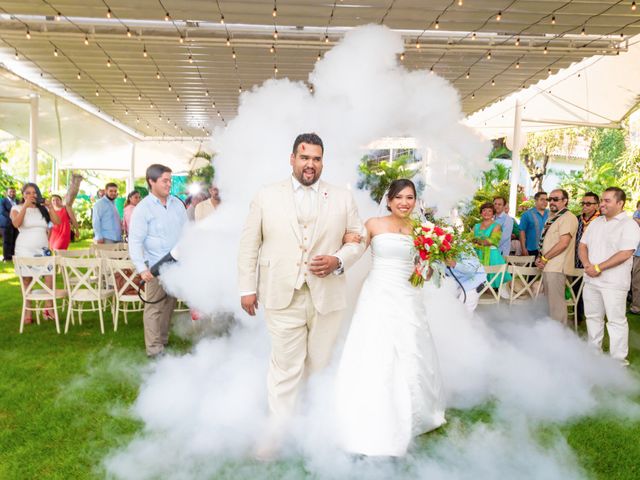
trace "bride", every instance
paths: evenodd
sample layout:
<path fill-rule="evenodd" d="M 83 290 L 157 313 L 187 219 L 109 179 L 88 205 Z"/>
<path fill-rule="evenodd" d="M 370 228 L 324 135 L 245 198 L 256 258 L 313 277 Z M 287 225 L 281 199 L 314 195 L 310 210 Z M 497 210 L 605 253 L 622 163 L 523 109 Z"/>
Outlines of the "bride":
<path fill-rule="evenodd" d="M 411 180 L 399 179 L 391 183 L 387 196 L 389 215 L 370 219 L 365 224 L 372 249 L 373 264 L 360 294 L 339 365 L 336 381 L 336 405 L 340 444 L 347 452 L 372 456 L 404 456 L 413 437 L 434 429 L 445 423 L 443 396 L 438 361 L 427 320 L 421 289 L 412 286 L 408 280 L 414 268 L 410 216 L 416 204 L 416 188 Z"/>

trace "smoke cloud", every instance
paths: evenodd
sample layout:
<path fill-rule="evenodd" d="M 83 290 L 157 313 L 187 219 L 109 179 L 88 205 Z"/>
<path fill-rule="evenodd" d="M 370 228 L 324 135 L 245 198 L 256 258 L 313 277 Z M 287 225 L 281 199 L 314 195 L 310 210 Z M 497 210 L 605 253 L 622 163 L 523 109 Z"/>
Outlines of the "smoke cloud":
<path fill-rule="evenodd" d="M 150 367 L 131 413 L 143 422 L 144 430 L 126 446 L 110 454 L 103 463 L 108 474 L 121 479 L 274 478 L 381 478 L 481 479 L 512 478 L 549 480 L 587 478 L 574 455 L 558 431 L 543 442 L 538 438 L 541 426 L 596 414 L 638 416 L 638 406 L 628 398 L 638 392 L 636 379 L 609 359 L 594 352 L 572 332 L 540 314 L 541 304 L 512 308 L 484 308 L 472 317 L 457 303 L 450 284 L 439 289 L 425 288 L 425 303 L 440 360 L 449 410 L 449 425 L 418 439 L 407 457 L 396 461 L 351 457 L 339 451 L 334 440 L 332 383 L 334 366 L 311 379 L 281 462 L 261 464 L 251 460 L 251 452 L 261 437 L 267 418 L 266 375 L 270 346 L 262 315 L 250 319 L 240 310 L 235 265 L 239 233 L 251 199 L 261 186 L 290 175 L 289 156 L 295 135 L 314 130 L 325 142 L 324 180 L 340 185 L 355 186 L 358 163 L 369 143 L 383 136 L 413 136 L 427 161 L 425 200 L 444 212 L 475 191 L 475 178 L 485 167 L 489 145 L 460 122 L 463 117 L 457 92 L 446 80 L 424 71 L 407 72 L 396 58 L 403 48 L 401 36 L 382 26 L 365 26 L 352 31 L 316 65 L 309 79 L 316 91 L 312 95 L 306 85 L 285 79 L 271 80 L 242 95 L 238 115 L 224 130 L 214 131 L 216 178 L 224 203 L 207 221 L 188 227 L 178 248 L 180 261 L 162 271 L 167 290 L 214 318 L 238 317 L 228 336 L 205 335 L 187 355 L 165 357 Z M 367 271 L 367 255 L 348 275 L 351 303 L 355 303 L 360 281 Z M 364 193 L 354 191 L 364 220 L 378 210 Z M 467 412 L 475 407 L 487 412 L 488 422 L 474 420 Z M 189 327 L 180 326 L 182 334 L 189 335 Z"/>

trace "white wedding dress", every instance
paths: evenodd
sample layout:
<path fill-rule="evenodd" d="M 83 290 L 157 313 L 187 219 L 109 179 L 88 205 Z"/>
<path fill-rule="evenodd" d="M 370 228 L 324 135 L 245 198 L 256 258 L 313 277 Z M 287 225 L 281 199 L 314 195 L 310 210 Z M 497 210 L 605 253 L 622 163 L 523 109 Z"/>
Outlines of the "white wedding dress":
<path fill-rule="evenodd" d="M 413 437 L 434 429 L 445 423 L 443 393 L 437 356 L 428 324 L 422 289 L 413 287 L 409 281 L 413 266 L 412 242 L 409 234 L 383 233 L 373 237 L 371 243 L 373 262 L 370 272 L 363 285 L 346 340 L 336 379 L 336 408 L 339 445 L 348 452 L 373 456 L 404 456 Z"/>

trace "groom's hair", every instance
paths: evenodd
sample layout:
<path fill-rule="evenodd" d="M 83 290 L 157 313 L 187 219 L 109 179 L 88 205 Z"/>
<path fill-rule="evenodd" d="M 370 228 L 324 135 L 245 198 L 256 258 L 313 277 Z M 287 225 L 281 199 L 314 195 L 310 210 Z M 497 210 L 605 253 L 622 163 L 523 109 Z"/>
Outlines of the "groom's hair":
<path fill-rule="evenodd" d="M 322 150 L 322 153 L 324 153 L 324 149 L 322 140 L 317 134 L 313 133 L 304 133 L 297 136 L 295 140 L 293 145 L 293 149 L 292 153 L 295 155 L 297 151 L 298 147 L 301 143 L 305 143 L 320 146 Z"/>

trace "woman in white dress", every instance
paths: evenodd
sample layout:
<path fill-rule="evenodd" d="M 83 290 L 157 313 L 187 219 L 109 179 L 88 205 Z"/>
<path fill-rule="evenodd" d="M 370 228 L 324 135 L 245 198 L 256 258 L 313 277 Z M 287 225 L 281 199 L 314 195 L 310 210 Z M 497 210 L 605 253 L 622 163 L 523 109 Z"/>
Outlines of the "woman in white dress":
<path fill-rule="evenodd" d="M 47 230 L 50 222 L 58 225 L 61 220 L 49 201 L 44 200 L 37 185 L 33 183 L 27 183 L 22 187 L 23 203 L 13 207 L 10 213 L 10 217 L 13 224 L 19 231 L 15 246 L 15 257 L 32 257 L 49 255 Z M 31 277 L 27 276 L 29 272 L 20 272 L 24 285 L 28 285 L 31 281 Z M 44 310 L 44 318 L 54 318 L 50 310 Z M 33 322 L 28 311 L 25 320 L 26 324 Z M 46 277 L 45 283 L 50 287 L 51 277 Z"/>
<path fill-rule="evenodd" d="M 410 216 L 416 204 L 416 190 L 411 180 L 401 179 L 392 182 L 387 196 L 389 216 L 369 219 L 365 224 L 372 248 L 373 264 L 362 288 L 344 347 L 336 379 L 336 405 L 339 443 L 347 452 L 372 456 L 404 456 L 414 437 L 445 424 L 443 395 L 438 360 L 428 324 L 422 290 L 412 286 L 409 280 L 414 264 Z"/>

